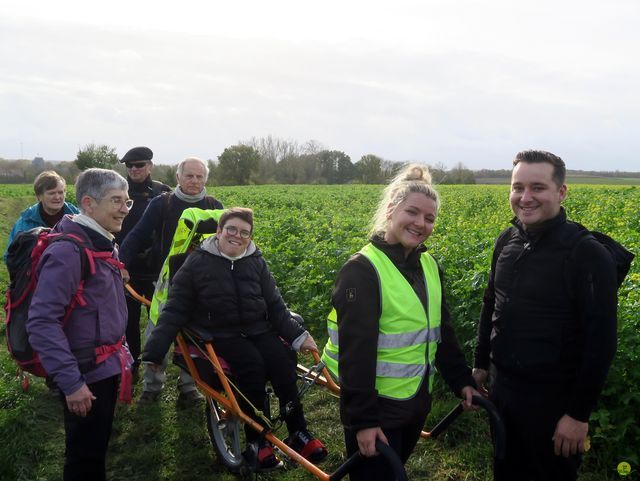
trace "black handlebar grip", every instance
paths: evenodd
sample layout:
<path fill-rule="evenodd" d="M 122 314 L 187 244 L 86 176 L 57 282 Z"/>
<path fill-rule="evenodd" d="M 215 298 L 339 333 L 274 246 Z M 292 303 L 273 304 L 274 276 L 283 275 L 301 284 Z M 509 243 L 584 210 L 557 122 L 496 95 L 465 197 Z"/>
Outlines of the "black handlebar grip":
<path fill-rule="evenodd" d="M 436 438 L 450 426 L 458 417 L 463 411 L 463 407 L 461 403 L 459 403 L 429 432 L 431 438 Z"/>
<path fill-rule="evenodd" d="M 489 417 L 491 426 L 492 438 L 494 449 L 494 456 L 498 459 L 503 459 L 505 455 L 506 445 L 506 437 L 504 425 L 500 416 L 494 404 L 484 397 L 473 395 L 472 400 L 473 404 L 477 405 L 485 409 Z"/>
<path fill-rule="evenodd" d="M 408 480 L 404 466 L 400 459 L 393 449 L 379 440 L 376 440 L 376 448 L 387 461 L 391 465 L 396 481 L 406 481 Z M 342 479 L 356 466 L 362 462 L 366 458 L 358 452 L 356 452 L 345 461 L 334 473 L 329 476 L 329 481 L 337 481 Z"/>

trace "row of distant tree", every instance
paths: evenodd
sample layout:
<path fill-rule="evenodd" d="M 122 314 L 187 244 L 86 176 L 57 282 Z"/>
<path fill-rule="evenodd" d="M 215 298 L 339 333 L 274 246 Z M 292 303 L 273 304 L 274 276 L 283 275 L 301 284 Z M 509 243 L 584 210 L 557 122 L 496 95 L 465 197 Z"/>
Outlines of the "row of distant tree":
<path fill-rule="evenodd" d="M 343 184 L 352 183 L 375 184 L 384 183 L 406 163 L 386 160 L 373 154 L 365 155 L 355 162 L 342 151 L 325 149 L 319 142 L 311 141 L 302 144 L 269 136 L 264 138 L 254 138 L 228 147 L 214 160 L 208 160 L 210 170 L 209 185 L 290 184 Z M 89 144 L 79 150 L 74 162 L 62 162 L 52 165 L 46 162 L 12 161 L 0 160 L 0 182 L 31 182 L 38 172 L 46 168 L 53 168 L 70 182 L 83 170 L 91 167 L 110 168 L 125 174 L 124 166 L 120 163 L 115 148 L 105 145 Z M 475 183 L 473 172 L 459 164 L 456 168 L 448 170 L 442 165 L 430 168 L 435 183 Z M 175 184 L 175 165 L 154 164 L 153 177 L 171 185 Z"/>
<path fill-rule="evenodd" d="M 261 138 L 254 138 L 226 148 L 215 160 L 208 159 L 210 170 L 209 185 L 285 184 L 344 184 L 351 183 L 378 184 L 386 182 L 406 163 L 386 160 L 372 154 L 364 155 L 354 163 L 350 157 L 342 151 L 327 149 L 314 140 L 302 144 L 269 136 Z M 38 158 L 39 162 L 0 160 L 0 182 L 32 182 L 38 172 L 46 168 L 53 168 L 69 182 L 73 181 L 79 172 L 89 167 L 111 168 L 125 174 L 124 166 L 120 164 L 115 148 L 105 145 L 89 144 L 79 150 L 74 162 L 62 162 L 52 165 Z M 482 170 L 473 172 L 460 163 L 453 168 L 448 169 L 440 163 L 430 167 L 434 182 L 440 184 L 474 184 L 477 178 L 510 178 L 510 170 Z M 175 186 L 175 165 L 154 164 L 153 178 Z M 640 173 L 582 172 L 582 175 L 597 175 L 601 177 L 640 177 Z"/>

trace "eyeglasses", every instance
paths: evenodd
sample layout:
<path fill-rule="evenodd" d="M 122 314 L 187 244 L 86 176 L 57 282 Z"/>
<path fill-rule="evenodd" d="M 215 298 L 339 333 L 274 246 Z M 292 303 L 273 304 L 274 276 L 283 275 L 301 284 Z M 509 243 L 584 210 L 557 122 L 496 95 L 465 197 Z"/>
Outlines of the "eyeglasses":
<path fill-rule="evenodd" d="M 225 225 L 224 230 L 226 230 L 228 234 L 232 236 L 236 236 L 239 234 L 240 238 L 247 239 L 251 237 L 251 232 L 247 230 L 241 230 L 239 231 L 237 227 L 233 226 L 226 226 Z"/>
<path fill-rule="evenodd" d="M 139 169 L 144 168 L 147 164 L 147 162 L 136 162 L 134 163 L 127 163 L 125 164 L 128 170 L 129 169 L 134 168 L 134 167 Z"/>
<path fill-rule="evenodd" d="M 113 208 L 118 210 L 122 209 L 123 205 L 127 207 L 127 209 L 131 209 L 134 203 L 134 199 L 123 199 L 120 197 L 113 197 L 108 199 L 111 204 L 112 204 Z"/>

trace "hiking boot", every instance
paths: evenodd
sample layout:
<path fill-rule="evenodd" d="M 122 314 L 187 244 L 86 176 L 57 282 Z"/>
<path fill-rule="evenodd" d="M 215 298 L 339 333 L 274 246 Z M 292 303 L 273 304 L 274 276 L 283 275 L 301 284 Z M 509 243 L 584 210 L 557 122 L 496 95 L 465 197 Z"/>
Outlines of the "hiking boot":
<path fill-rule="evenodd" d="M 328 453 L 326 448 L 321 441 L 316 438 L 306 429 L 302 429 L 291 434 L 285 443 L 312 463 L 316 464 L 325 459 Z"/>
<path fill-rule="evenodd" d="M 160 391 L 143 391 L 137 403 L 141 405 L 148 405 L 154 403 L 159 399 L 160 395 Z"/>
<path fill-rule="evenodd" d="M 178 404 L 185 407 L 197 405 L 203 402 L 205 398 L 200 392 L 196 390 L 185 392 L 181 392 L 178 397 Z"/>
<path fill-rule="evenodd" d="M 279 468 L 283 465 L 282 461 L 278 459 L 274 452 L 273 446 L 268 442 L 265 441 L 258 449 L 256 467 L 256 471 L 261 472 L 265 472 L 274 470 Z"/>

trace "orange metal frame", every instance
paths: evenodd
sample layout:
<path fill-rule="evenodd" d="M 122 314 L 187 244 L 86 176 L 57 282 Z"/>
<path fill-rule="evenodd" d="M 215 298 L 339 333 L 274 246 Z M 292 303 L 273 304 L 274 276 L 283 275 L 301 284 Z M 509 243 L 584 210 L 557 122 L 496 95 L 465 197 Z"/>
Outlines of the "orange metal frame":
<path fill-rule="evenodd" d="M 226 375 L 223 370 L 219 360 L 211 344 L 205 342 L 206 356 L 213 366 L 223 387 L 223 391 L 218 391 L 203 381 L 191 356 L 182 354 L 190 373 L 200 390 L 209 398 L 214 400 L 227 411 L 232 413 L 242 421 L 250 426 L 258 432 L 262 432 L 265 428 L 248 416 L 240 407 Z M 330 474 L 326 473 L 291 448 L 272 433 L 268 433 L 264 437 L 278 448 L 288 457 L 304 467 L 308 471 L 319 479 L 325 481 L 329 481 Z M 177 338 L 177 343 L 180 349 L 184 353 L 189 353 L 188 346 L 183 336 L 180 333 Z"/>
<path fill-rule="evenodd" d="M 225 411 L 229 412 L 260 433 L 265 428 L 248 416 L 240 407 L 226 375 L 211 343 L 205 342 L 206 357 L 211 363 L 217 374 L 223 388 L 222 392 L 218 391 L 202 380 L 193 360 L 189 355 L 188 344 L 180 333 L 176 340 L 190 373 L 199 388 L 207 397 L 216 401 Z M 317 478 L 323 481 L 329 481 L 330 475 L 322 470 L 295 451 L 272 433 L 268 433 L 264 436 L 275 446 L 279 448 L 284 454 L 302 466 Z M 326 368 L 322 368 L 321 374 L 312 374 L 308 368 L 298 364 L 297 371 L 303 376 L 326 388 L 334 394 L 340 395 L 340 387 L 334 381 Z M 139 295 L 128 283 L 124 285 L 134 299 L 149 306 L 150 302 L 144 297 Z M 314 360 L 318 365 L 321 361 L 317 352 L 312 352 Z M 421 435 L 424 438 L 429 438 L 431 434 L 423 431 Z"/>
<path fill-rule="evenodd" d="M 309 369 L 302 365 L 298 364 L 297 369 L 298 373 L 304 378 L 312 380 L 319 385 L 324 387 L 334 394 L 339 395 L 340 393 L 340 386 L 336 384 L 326 367 L 323 367 L 322 374 L 315 376 Z M 322 362 L 317 352 L 311 352 L 315 361 L 316 365 Z M 426 431 L 421 431 L 421 437 L 425 439 L 431 439 L 431 433 Z"/>
<path fill-rule="evenodd" d="M 206 357 L 212 365 L 223 387 L 223 391 L 218 391 L 202 380 L 193 360 L 189 355 L 188 344 L 180 333 L 176 340 L 190 373 L 199 389 L 209 398 L 215 400 L 225 411 L 229 412 L 260 433 L 265 428 L 248 416 L 240 407 L 228 379 L 210 342 L 205 343 Z M 322 470 L 295 451 L 272 433 L 268 433 L 264 437 L 278 448 L 287 456 L 302 466 L 317 478 L 323 481 L 329 481 L 330 475 Z M 126 288 L 135 299 L 144 304 L 149 305 L 149 301 L 140 295 L 127 283 Z M 333 384 L 339 391 L 339 386 Z M 318 360 L 317 353 L 314 353 Z"/>

